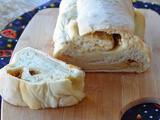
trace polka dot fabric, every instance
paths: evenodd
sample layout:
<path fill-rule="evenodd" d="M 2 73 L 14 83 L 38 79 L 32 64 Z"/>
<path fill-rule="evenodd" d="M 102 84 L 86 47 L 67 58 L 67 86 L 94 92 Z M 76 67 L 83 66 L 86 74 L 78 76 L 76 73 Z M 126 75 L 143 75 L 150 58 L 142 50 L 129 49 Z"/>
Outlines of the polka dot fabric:
<path fill-rule="evenodd" d="M 15 46 L 17 43 L 21 34 L 26 27 L 29 22 L 38 11 L 44 9 L 48 8 L 59 7 L 59 4 L 61 0 L 54 0 L 54 2 L 50 1 L 41 6 L 38 7 L 18 17 L 17 19 L 10 23 L 4 28 L 0 31 L 0 68 L 1 68 L 7 64 L 8 64 L 13 51 Z M 160 105 L 156 104 L 148 103 L 146 104 L 142 104 L 134 107 L 127 111 L 122 118 L 122 120 L 160 120 Z M 135 0 L 133 0 L 133 3 L 134 7 L 139 8 L 151 9 L 155 11 L 160 14 L 160 6 L 156 5 L 157 4 L 151 3 L 139 2 Z"/>
<path fill-rule="evenodd" d="M 132 108 L 126 112 L 122 118 L 122 120 L 160 120 L 160 105 L 156 104 L 147 103 L 145 104 L 141 104 Z"/>

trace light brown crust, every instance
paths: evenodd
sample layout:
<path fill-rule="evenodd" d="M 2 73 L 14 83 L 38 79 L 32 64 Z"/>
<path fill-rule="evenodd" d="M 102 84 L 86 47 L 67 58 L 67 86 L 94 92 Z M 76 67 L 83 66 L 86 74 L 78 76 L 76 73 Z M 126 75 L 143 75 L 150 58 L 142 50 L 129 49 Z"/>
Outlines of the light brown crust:
<path fill-rule="evenodd" d="M 146 25 L 145 17 L 143 15 L 139 10 L 135 9 L 135 18 L 134 16 L 135 20 L 135 32 L 134 30 L 135 35 L 142 39 L 143 41 L 144 39 L 144 37 Z"/>

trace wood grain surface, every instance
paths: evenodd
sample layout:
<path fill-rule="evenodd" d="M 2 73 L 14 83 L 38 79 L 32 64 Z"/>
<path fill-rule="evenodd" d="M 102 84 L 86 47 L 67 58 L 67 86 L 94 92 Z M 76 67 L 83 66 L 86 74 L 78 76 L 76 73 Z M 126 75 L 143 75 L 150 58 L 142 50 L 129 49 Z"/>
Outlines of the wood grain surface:
<path fill-rule="evenodd" d="M 85 90 L 86 96 L 84 100 L 78 104 L 74 106 L 64 108 L 50 109 L 36 110 L 32 110 L 27 107 L 20 107 L 14 106 L 4 101 L 3 100 L 2 107 L 2 120 L 120 120 L 123 113 L 129 108 L 137 104 L 147 102 L 151 102 L 160 103 L 160 73 L 159 75 L 160 67 L 160 40 L 159 36 L 160 32 L 160 18 L 157 13 L 149 10 L 140 10 L 146 17 L 147 23 L 146 27 L 145 40 L 149 46 L 152 52 L 152 61 L 151 66 L 146 72 L 141 74 L 129 73 L 87 73 L 85 83 Z M 19 40 L 19 41 L 15 49 L 15 52 L 25 47 L 29 46 L 47 53 L 52 55 L 53 50 L 52 37 L 58 14 L 58 9 L 47 9 L 40 12 L 34 17 L 26 28 Z"/>

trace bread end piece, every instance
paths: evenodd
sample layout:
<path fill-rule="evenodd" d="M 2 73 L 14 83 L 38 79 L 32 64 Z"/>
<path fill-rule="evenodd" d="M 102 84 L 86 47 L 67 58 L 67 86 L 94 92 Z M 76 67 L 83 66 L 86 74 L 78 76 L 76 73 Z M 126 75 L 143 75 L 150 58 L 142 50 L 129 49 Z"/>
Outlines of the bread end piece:
<path fill-rule="evenodd" d="M 21 50 L 16 53 L 15 54 L 9 64 L 0 70 L 0 83 L 2 88 L 1 89 L 1 94 L 4 100 L 14 105 L 21 106 L 28 106 L 32 109 L 53 108 L 59 107 L 63 107 L 77 104 L 80 101 L 84 98 L 83 87 L 84 89 L 84 81 L 85 73 L 79 68 L 72 65 L 69 65 L 59 60 L 55 59 L 44 53 L 29 47 Z"/>

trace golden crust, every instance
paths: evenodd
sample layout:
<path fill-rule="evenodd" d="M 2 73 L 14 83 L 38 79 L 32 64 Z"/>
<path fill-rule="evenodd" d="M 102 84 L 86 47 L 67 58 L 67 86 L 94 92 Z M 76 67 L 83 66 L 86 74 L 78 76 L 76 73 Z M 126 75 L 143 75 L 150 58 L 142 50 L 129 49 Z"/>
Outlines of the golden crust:
<path fill-rule="evenodd" d="M 140 11 L 135 9 L 135 18 L 134 16 L 135 20 L 135 30 L 134 34 L 143 40 L 144 38 L 145 30 L 145 25 L 146 27 L 145 23 L 146 24 L 145 18 L 141 12 L 140 14 Z"/>

